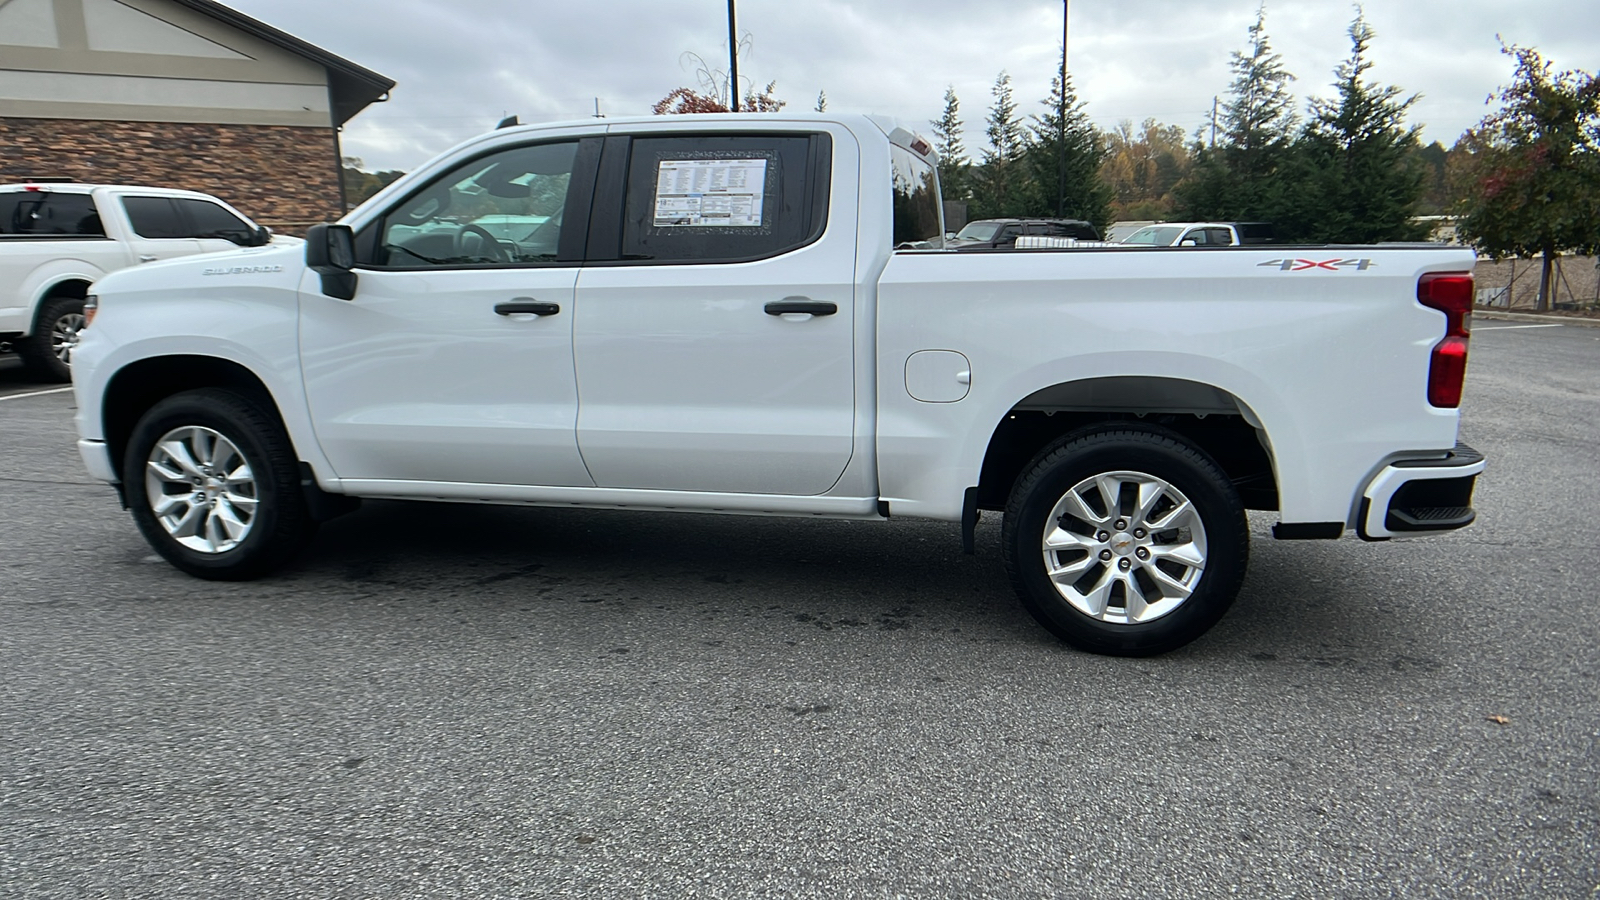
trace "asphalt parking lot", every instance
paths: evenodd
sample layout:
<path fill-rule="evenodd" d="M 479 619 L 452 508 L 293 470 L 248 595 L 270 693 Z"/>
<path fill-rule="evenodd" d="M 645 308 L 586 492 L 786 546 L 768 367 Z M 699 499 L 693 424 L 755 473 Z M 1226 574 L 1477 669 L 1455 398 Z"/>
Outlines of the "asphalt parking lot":
<path fill-rule="evenodd" d="M 1214 897 L 1600 897 L 1600 540 L 1590 522 L 1600 510 L 1600 329 L 1480 321 L 1474 335 L 1462 437 L 1490 457 L 1471 530 L 1412 543 L 1272 542 L 1260 515 L 1248 578 L 1234 611 L 1203 640 L 1163 658 L 1127 661 L 1082 655 L 1056 644 L 1015 603 L 999 561 L 997 520 L 982 524 L 977 557 L 962 557 L 954 526 L 906 521 L 873 524 L 379 502 L 331 524 L 292 572 L 236 586 L 195 581 L 156 561 L 106 487 L 89 481 L 73 449 L 72 394 L 26 381 L 12 361 L 0 360 L 0 890 L 6 897 Z"/>

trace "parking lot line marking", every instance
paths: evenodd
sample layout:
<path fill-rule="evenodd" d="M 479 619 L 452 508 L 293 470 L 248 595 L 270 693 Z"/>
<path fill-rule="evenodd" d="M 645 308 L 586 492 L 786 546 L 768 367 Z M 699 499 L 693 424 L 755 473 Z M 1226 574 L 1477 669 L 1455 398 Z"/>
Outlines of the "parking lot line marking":
<path fill-rule="evenodd" d="M 66 387 L 5 396 L 0 396 L 0 402 L 59 393 L 73 390 L 71 386 Z"/>
<path fill-rule="evenodd" d="M 1541 328 L 1564 327 L 1562 324 L 1532 324 L 1528 325 L 1495 326 L 1484 328 L 1477 328 L 1473 329 L 1474 332 L 1503 330 Z"/>

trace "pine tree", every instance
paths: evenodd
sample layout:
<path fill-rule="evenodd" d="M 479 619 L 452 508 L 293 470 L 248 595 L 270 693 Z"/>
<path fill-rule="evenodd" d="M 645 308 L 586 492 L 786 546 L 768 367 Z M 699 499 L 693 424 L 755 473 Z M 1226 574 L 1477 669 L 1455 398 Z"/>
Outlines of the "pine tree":
<path fill-rule="evenodd" d="M 940 118 L 930 121 L 935 139 L 935 147 L 939 160 L 938 168 L 942 194 L 945 200 L 966 200 L 970 195 L 967 173 L 971 163 L 965 150 L 963 136 L 964 124 L 959 115 L 959 99 L 950 85 L 945 93 L 945 108 Z"/>
<path fill-rule="evenodd" d="M 822 113 L 826 111 L 827 107 L 827 100 L 825 90 L 819 92 L 817 100 L 814 109 L 815 112 Z"/>
<path fill-rule="evenodd" d="M 990 146 L 983 151 L 983 163 L 978 176 L 978 183 L 973 186 L 974 218 L 989 218 L 1020 214 L 1023 202 L 1022 191 L 1025 174 L 1021 162 L 1026 146 L 1027 134 L 1017 114 L 1009 74 L 1002 70 L 992 89 L 994 100 L 987 118 L 986 133 Z"/>
<path fill-rule="evenodd" d="M 1107 153 L 1101 135 L 1090 120 L 1072 86 L 1070 75 L 1064 83 L 1058 74 L 1052 81 L 1051 95 L 1041 102 L 1046 109 L 1045 114 L 1033 116 L 1029 129 L 1032 136 L 1025 150 L 1028 176 L 1024 192 L 1025 212 L 1034 215 L 1067 217 L 1089 221 L 1102 231 L 1109 222 L 1111 190 L 1100 178 L 1100 167 Z"/>
<path fill-rule="evenodd" d="M 1347 30 L 1352 46 L 1351 56 L 1335 69 L 1337 100 L 1315 100 L 1310 105 L 1311 119 L 1293 147 L 1292 160 L 1284 169 L 1279 208 L 1273 217 L 1279 239 L 1309 242 L 1356 243 L 1425 239 L 1426 228 L 1412 222 L 1424 192 L 1417 127 L 1405 127 L 1404 118 L 1417 96 L 1402 99 L 1399 86 L 1374 84 L 1363 76 L 1371 69 L 1370 46 L 1375 33 L 1360 11 Z"/>
<path fill-rule="evenodd" d="M 1229 101 L 1222 106 L 1222 132 L 1218 146 L 1198 148 L 1196 164 L 1190 177 L 1177 191 L 1180 210 L 1185 216 L 1197 219 L 1237 219 L 1264 218 L 1279 205 L 1277 171 L 1289 151 L 1297 122 L 1288 83 L 1295 78 L 1283 67 L 1281 54 L 1273 53 L 1265 28 L 1265 6 L 1261 7 L 1248 33 L 1248 54 L 1234 51 L 1230 67 L 1234 74 Z"/>

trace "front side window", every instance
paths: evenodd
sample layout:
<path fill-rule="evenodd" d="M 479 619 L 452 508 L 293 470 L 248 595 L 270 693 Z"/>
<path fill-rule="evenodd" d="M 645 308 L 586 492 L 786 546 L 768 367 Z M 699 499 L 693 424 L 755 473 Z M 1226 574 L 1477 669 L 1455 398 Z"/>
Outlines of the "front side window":
<path fill-rule="evenodd" d="M 814 168 L 813 160 L 827 161 L 830 145 L 826 135 L 704 135 L 636 138 L 632 143 L 623 213 L 620 256 L 623 261 L 688 262 L 732 262 L 770 257 L 804 246 L 820 236 L 826 213 L 826 168 Z"/>
<path fill-rule="evenodd" d="M 964 242 L 986 242 L 994 239 L 1001 226 L 998 222 L 988 221 L 975 221 L 964 226 L 957 235 L 956 240 Z"/>
<path fill-rule="evenodd" d="M 937 248 L 943 246 L 942 212 L 936 170 L 932 165 L 902 147 L 891 145 L 893 208 L 893 246 L 897 248 Z"/>
<path fill-rule="evenodd" d="M 105 231 L 92 197 L 88 194 L 60 193 L 45 191 L 23 191 L 0 199 L 0 234 L 46 236 L 105 237 Z"/>
<path fill-rule="evenodd" d="M 166 197 L 131 197 L 123 197 L 122 202 L 134 232 L 140 237 L 150 239 L 172 239 L 190 237 L 188 231 L 171 199 Z"/>
<path fill-rule="evenodd" d="M 505 265 L 546 265 L 556 263 L 567 196 L 578 145 L 575 141 L 509 148 L 465 163 L 409 196 L 382 218 L 376 265 L 402 268 L 444 266 Z"/>
<path fill-rule="evenodd" d="M 213 202 L 189 198 L 178 198 L 174 201 L 188 217 L 191 230 L 189 236 L 199 238 L 215 238 L 228 240 L 236 244 L 245 245 L 252 243 L 255 237 L 255 228 L 221 206 Z"/>

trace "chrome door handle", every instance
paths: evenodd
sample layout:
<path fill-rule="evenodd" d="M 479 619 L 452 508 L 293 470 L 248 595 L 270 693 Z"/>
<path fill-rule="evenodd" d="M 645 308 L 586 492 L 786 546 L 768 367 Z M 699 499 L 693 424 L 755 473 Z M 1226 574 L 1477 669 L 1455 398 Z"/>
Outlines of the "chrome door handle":
<path fill-rule="evenodd" d="M 144 263 L 156 261 L 157 257 L 153 255 L 140 255 L 138 258 L 139 263 Z"/>
<path fill-rule="evenodd" d="M 493 309 L 498 315 L 507 316 L 519 314 L 530 314 L 540 316 L 554 315 L 560 313 L 560 306 L 554 302 L 540 301 L 524 297 L 496 304 Z"/>
<path fill-rule="evenodd" d="M 824 316 L 836 314 L 838 310 L 837 305 L 832 302 L 811 300 L 803 297 L 790 297 L 782 300 L 769 302 L 763 307 L 766 314 L 776 316 L 787 314 L 809 314 L 815 316 Z"/>

